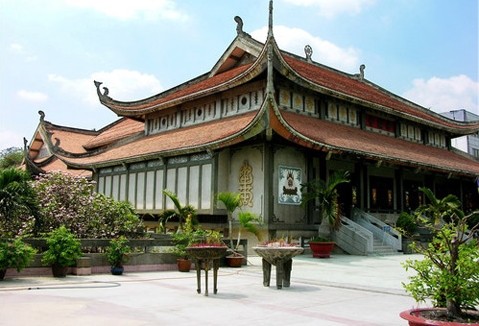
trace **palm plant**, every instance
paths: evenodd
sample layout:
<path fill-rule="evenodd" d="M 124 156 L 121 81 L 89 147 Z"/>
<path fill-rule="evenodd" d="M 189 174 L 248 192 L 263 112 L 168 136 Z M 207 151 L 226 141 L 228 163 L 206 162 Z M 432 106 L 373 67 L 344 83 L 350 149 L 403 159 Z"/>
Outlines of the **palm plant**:
<path fill-rule="evenodd" d="M 445 198 L 438 199 L 430 189 L 426 187 L 420 187 L 419 190 L 424 193 L 430 203 L 422 205 L 415 211 L 419 218 L 426 222 L 432 223 L 435 228 L 441 227 L 439 226 L 445 223 L 450 216 L 454 214 L 460 215 L 464 215 L 460 208 L 461 207 L 461 203 L 458 198 L 454 195 L 450 194 L 444 197 Z"/>
<path fill-rule="evenodd" d="M 340 213 L 338 201 L 338 195 L 337 188 L 340 184 L 349 182 L 349 171 L 341 172 L 337 171 L 330 176 L 327 182 L 323 180 L 317 179 L 301 185 L 301 189 L 303 198 L 303 205 L 313 201 L 315 205 L 320 211 L 321 222 L 325 220 L 328 224 L 331 230 L 338 230 L 341 225 Z"/>
<path fill-rule="evenodd" d="M 260 240 L 261 242 L 261 235 L 260 231 L 257 226 L 261 222 L 259 217 L 252 213 L 243 211 L 238 214 L 238 218 L 240 225 L 240 229 L 239 227 L 237 242 L 235 248 L 237 251 L 240 243 L 241 235 L 241 230 L 244 229 L 249 232 L 250 232 L 255 235 L 259 242 Z"/>
<path fill-rule="evenodd" d="M 184 206 L 181 204 L 179 199 L 177 195 L 171 191 L 170 190 L 164 189 L 162 193 L 171 199 L 175 207 L 176 213 L 178 217 L 179 221 L 178 232 L 181 232 L 184 221 L 189 217 L 193 219 L 196 215 L 196 210 L 193 206 L 189 205 Z M 171 215 L 168 217 L 171 218 Z"/>
<path fill-rule="evenodd" d="M 241 206 L 241 196 L 239 193 L 227 192 L 222 192 L 217 195 L 217 197 L 218 201 L 222 202 L 224 205 L 227 211 L 228 222 L 229 232 L 229 236 L 230 248 L 234 249 L 233 248 L 232 228 L 233 216 L 234 211 Z"/>
<path fill-rule="evenodd" d="M 22 228 L 30 222 L 38 223 L 38 211 L 35 193 L 30 183 L 31 179 L 27 172 L 14 168 L 9 168 L 0 171 L 0 234 L 5 237 L 15 237 L 16 235 L 30 231 Z"/>

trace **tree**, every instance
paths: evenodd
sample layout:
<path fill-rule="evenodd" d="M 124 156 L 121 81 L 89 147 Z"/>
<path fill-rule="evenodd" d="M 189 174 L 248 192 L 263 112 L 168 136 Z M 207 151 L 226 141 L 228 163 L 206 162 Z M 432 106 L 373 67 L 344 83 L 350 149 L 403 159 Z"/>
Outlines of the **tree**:
<path fill-rule="evenodd" d="M 479 223 L 468 229 L 468 223 L 479 211 L 466 216 L 460 208 L 460 201 L 454 195 L 449 195 L 441 199 L 437 199 L 429 188 L 419 188 L 429 198 L 430 202 L 418 208 L 414 213 L 426 221 L 426 225 L 434 235 L 432 242 L 425 246 L 417 244 L 412 244 L 414 250 L 424 255 L 424 259 L 418 260 L 407 260 L 403 265 L 406 270 L 411 269 L 417 271 L 416 275 L 410 277 L 410 283 L 403 285 L 416 301 L 432 300 L 434 307 L 446 307 L 448 318 L 457 318 L 463 314 L 463 308 L 474 307 L 479 303 L 479 251 L 476 235 L 479 229 Z"/>
<path fill-rule="evenodd" d="M 14 168 L 0 170 L 0 236 L 5 237 L 15 237 L 21 235 L 27 235 L 35 231 L 35 227 L 38 227 L 38 208 L 35 193 L 30 183 L 31 179 L 27 172 Z"/>
<path fill-rule="evenodd" d="M 9 168 L 14 167 L 18 167 L 21 165 L 24 156 L 23 151 L 20 147 L 10 147 L 0 151 L 0 170 Z"/>
<path fill-rule="evenodd" d="M 143 233 L 143 225 L 130 203 L 118 201 L 95 192 L 93 183 L 84 178 L 56 172 L 40 176 L 34 183 L 34 188 L 37 194 L 40 210 L 41 232 L 49 232 L 64 225 L 79 238 L 116 237 L 122 235 L 127 235 L 131 237 L 138 236 Z"/>

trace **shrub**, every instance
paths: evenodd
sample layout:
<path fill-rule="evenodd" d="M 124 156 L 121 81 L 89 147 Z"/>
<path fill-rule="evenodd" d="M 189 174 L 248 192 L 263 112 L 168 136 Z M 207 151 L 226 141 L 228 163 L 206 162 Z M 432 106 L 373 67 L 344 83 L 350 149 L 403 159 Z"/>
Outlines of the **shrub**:
<path fill-rule="evenodd" d="M 416 219 L 413 215 L 406 212 L 401 212 L 401 213 L 398 218 L 396 224 L 396 228 L 402 231 L 405 236 L 408 237 L 412 236 L 416 231 L 417 229 L 417 223 Z"/>
<path fill-rule="evenodd" d="M 106 250 L 106 255 L 108 261 L 112 267 L 122 267 L 123 264 L 127 262 L 128 258 L 127 254 L 129 254 L 132 250 L 128 243 L 128 239 L 124 236 L 119 236 L 119 237 L 111 240 L 109 245 Z"/>
<path fill-rule="evenodd" d="M 41 232 L 48 232 L 63 225 L 73 232 L 79 238 L 112 238 L 124 235 L 131 237 L 136 237 L 143 234 L 143 225 L 130 203 L 117 201 L 94 191 L 95 185 L 86 179 L 64 174 L 58 172 L 40 176 L 34 184 L 40 206 Z"/>
<path fill-rule="evenodd" d="M 42 261 L 45 265 L 73 266 L 78 258 L 80 258 L 82 254 L 81 249 L 81 242 L 64 226 L 62 226 L 57 229 L 50 232 L 47 237 L 46 241 L 48 248 L 43 254 Z"/>
<path fill-rule="evenodd" d="M 0 242 L 0 270 L 5 269 L 11 268 L 15 268 L 19 272 L 28 266 L 32 260 L 36 252 L 36 250 L 29 245 L 25 243 L 19 238 L 5 241 Z"/>

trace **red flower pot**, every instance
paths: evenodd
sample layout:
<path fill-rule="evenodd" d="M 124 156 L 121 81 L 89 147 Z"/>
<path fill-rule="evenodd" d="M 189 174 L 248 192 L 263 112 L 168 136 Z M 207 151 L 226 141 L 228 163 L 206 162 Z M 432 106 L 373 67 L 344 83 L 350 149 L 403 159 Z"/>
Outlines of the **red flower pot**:
<path fill-rule="evenodd" d="M 465 323 L 450 321 L 444 321 L 434 320 L 428 319 L 422 316 L 422 314 L 433 311 L 444 311 L 444 308 L 419 308 L 417 309 L 411 309 L 400 313 L 400 317 L 408 321 L 410 326 L 450 326 L 479 325 L 478 323 Z"/>
<path fill-rule="evenodd" d="M 309 242 L 309 245 L 313 254 L 314 259 L 315 258 L 329 258 L 334 247 L 335 243 L 333 242 Z"/>

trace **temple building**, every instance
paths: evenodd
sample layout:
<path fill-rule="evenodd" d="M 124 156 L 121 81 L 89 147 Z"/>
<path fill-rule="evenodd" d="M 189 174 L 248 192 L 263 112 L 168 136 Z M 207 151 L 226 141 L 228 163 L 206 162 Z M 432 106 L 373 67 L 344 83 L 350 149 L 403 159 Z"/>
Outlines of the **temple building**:
<path fill-rule="evenodd" d="M 94 82 L 101 103 L 121 118 L 98 131 L 88 131 L 55 125 L 45 120 L 42 111 L 39 125 L 27 148 L 27 162 L 32 171 L 47 172 L 59 169 L 86 176 L 95 181 L 99 192 L 117 199 L 130 201 L 142 217 L 154 227 L 159 214 L 174 204 L 161 193 L 164 188 L 175 192 L 183 204 L 189 204 L 198 209 L 201 224 L 227 230 L 226 211 L 216 202 L 216 194 L 225 191 L 240 192 L 243 209 L 261 215 L 263 232 L 271 236 L 307 237 L 318 233 L 319 213 L 302 205 L 301 184 L 316 178 L 326 179 L 336 171 L 350 171 L 351 182 L 339 187 L 343 226 L 335 236 L 338 246 L 349 253 L 366 254 L 373 252 L 375 241 L 380 236 L 384 243 L 384 226 L 393 226 L 400 212 L 413 210 L 425 201 L 418 187 L 427 186 L 439 197 L 452 193 L 461 199 L 466 210 L 479 208 L 478 184 L 479 162 L 472 157 L 453 148 L 450 140 L 479 132 L 479 122 L 452 120 L 398 96 L 367 80 L 363 64 L 355 75 L 339 71 L 314 61 L 312 48 L 306 44 L 304 57 L 281 50 L 276 43 L 273 31 L 272 10 L 270 5 L 268 33 L 265 43 L 259 42 L 243 31 L 241 18 L 235 16 L 237 35 L 209 72 L 146 99 L 124 102 L 111 98 L 101 81 Z M 395 250 L 400 250 L 400 235 L 388 231 L 386 242 Z"/>

